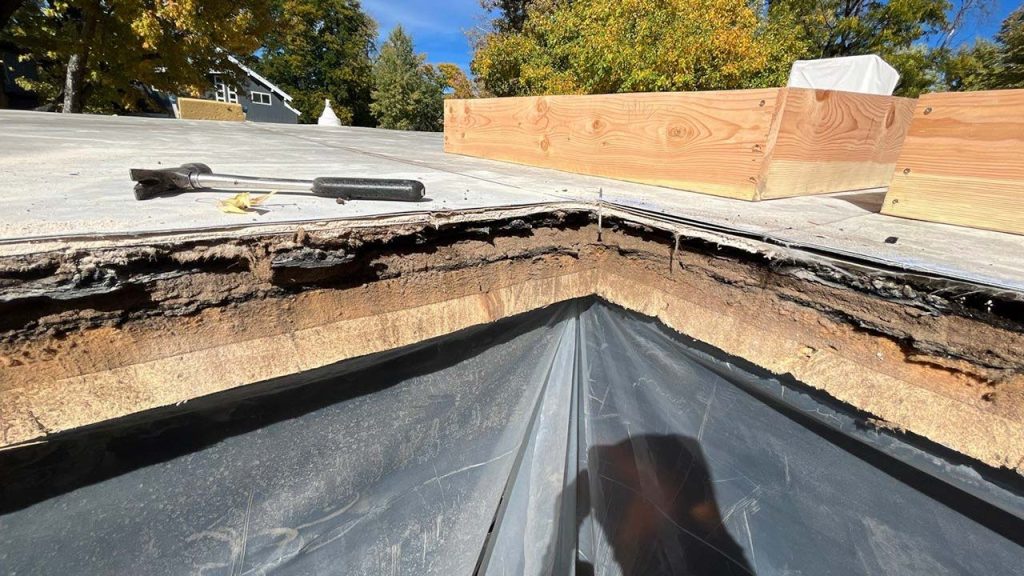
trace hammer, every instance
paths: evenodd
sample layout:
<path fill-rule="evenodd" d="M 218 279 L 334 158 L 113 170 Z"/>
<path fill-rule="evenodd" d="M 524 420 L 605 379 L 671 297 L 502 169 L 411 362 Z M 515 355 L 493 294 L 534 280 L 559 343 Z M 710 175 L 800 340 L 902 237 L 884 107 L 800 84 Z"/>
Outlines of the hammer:
<path fill-rule="evenodd" d="M 309 180 L 265 178 L 220 174 L 214 174 L 208 165 L 197 163 L 189 163 L 178 167 L 152 170 L 148 169 L 130 169 L 130 178 L 137 183 L 134 189 L 136 200 L 146 200 L 166 194 L 173 194 L 193 190 L 227 190 L 295 192 L 304 192 L 327 198 L 335 198 L 340 202 L 347 200 L 377 200 L 414 202 L 423 199 L 425 192 L 425 184 L 416 180 L 333 177 L 322 177 Z"/>

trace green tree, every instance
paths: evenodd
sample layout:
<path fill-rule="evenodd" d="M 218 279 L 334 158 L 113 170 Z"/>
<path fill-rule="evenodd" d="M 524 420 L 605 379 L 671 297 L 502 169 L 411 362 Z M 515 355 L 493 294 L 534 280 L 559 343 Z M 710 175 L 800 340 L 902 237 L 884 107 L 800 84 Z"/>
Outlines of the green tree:
<path fill-rule="evenodd" d="M 993 71 L 993 77 L 991 83 L 993 87 L 1008 88 L 1024 88 L 1024 6 L 1021 6 L 1011 13 L 1002 24 L 999 33 L 995 36 L 999 52 L 999 59 L 998 68 Z"/>
<path fill-rule="evenodd" d="M 980 40 L 971 46 L 963 46 L 956 50 L 950 50 L 936 51 L 934 56 L 936 72 L 939 77 L 935 87 L 944 91 L 967 91 L 994 88 L 994 73 L 1000 68 L 1000 51 L 998 46 L 992 42 L 985 40 Z"/>
<path fill-rule="evenodd" d="M 574 0 L 570 2 L 548 0 L 532 4 L 521 32 L 497 29 L 479 41 L 472 64 L 473 72 L 486 89 L 499 96 L 566 93 L 599 93 L 746 88 L 784 84 L 790 63 L 805 51 L 802 43 L 786 30 L 793 23 L 784 13 L 769 22 L 746 0 Z"/>
<path fill-rule="evenodd" d="M 948 71 L 970 81 L 970 77 L 976 73 L 963 68 L 978 61 L 964 53 L 951 61 L 954 52 L 948 47 L 958 29 L 973 15 L 987 11 L 992 0 L 961 0 L 955 5 L 948 0 L 776 0 L 772 5 L 772 14 L 784 13 L 797 23 L 796 32 L 807 42 L 809 58 L 823 58 L 867 54 L 878 54 L 902 74 L 897 94 L 915 96 L 926 90 L 942 86 Z"/>
<path fill-rule="evenodd" d="M 445 88 L 453 91 L 447 96 L 452 98 L 463 99 L 473 98 L 477 96 L 477 89 L 458 65 L 451 63 L 442 63 L 437 65 L 437 70 L 441 77 Z"/>
<path fill-rule="evenodd" d="M 259 39 L 270 26 L 267 0 L 218 0 L 199 2 L 154 2 L 150 0 L 36 0 L 25 2 L 11 15 L 2 40 L 19 47 L 23 57 L 35 61 L 39 68 L 39 81 L 18 79 L 19 83 L 38 92 L 43 99 L 66 112 L 131 110 L 139 107 L 146 86 L 171 92 L 200 92 L 209 85 L 208 71 L 215 69 L 229 72 L 235 68 L 228 60 L 228 54 L 250 55 L 259 45 Z"/>
<path fill-rule="evenodd" d="M 800 33 L 807 39 L 809 54 L 815 58 L 823 58 L 874 53 L 878 53 L 884 57 L 895 50 L 906 49 L 926 35 L 944 32 L 947 22 L 946 12 L 951 6 L 948 0 L 778 0 L 772 4 L 772 10 L 786 10 L 794 17 Z"/>
<path fill-rule="evenodd" d="M 380 50 L 379 55 L 373 66 L 373 87 L 371 109 L 383 128 L 405 130 L 440 131 L 443 125 L 443 96 L 444 82 L 440 74 L 431 66 L 425 63 L 425 56 L 415 54 L 412 39 L 398 25 L 392 31 Z"/>
<path fill-rule="evenodd" d="M 264 52 L 255 68 L 294 97 L 293 104 L 301 113 L 301 122 L 315 122 L 323 110 L 325 99 L 329 99 L 335 112 L 344 124 L 374 126 L 374 120 L 369 108 L 372 83 L 372 55 L 377 32 L 376 23 L 363 10 L 358 0 L 276 0 L 272 14 L 277 24 L 264 40 Z"/>
<path fill-rule="evenodd" d="M 497 12 L 497 17 L 493 19 L 491 23 L 495 30 L 505 33 L 512 32 L 521 32 L 526 22 L 528 10 L 533 2 L 530 0 L 481 0 L 481 6 L 490 13 Z"/>
<path fill-rule="evenodd" d="M 1024 7 L 1017 9 L 1006 18 L 992 41 L 984 39 L 977 40 L 972 44 L 953 49 L 943 44 L 934 49 L 932 54 L 936 76 L 935 89 L 947 91 L 962 91 L 1024 87 Z"/>

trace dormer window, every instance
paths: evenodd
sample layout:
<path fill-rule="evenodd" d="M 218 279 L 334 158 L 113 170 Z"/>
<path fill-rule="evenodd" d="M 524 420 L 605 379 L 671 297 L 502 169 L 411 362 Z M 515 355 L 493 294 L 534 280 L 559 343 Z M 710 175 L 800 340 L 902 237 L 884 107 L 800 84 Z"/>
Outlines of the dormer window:
<path fill-rule="evenodd" d="M 251 102 L 255 104 L 268 105 L 268 106 L 272 104 L 271 94 L 269 93 L 254 91 L 250 92 L 250 98 Z"/>

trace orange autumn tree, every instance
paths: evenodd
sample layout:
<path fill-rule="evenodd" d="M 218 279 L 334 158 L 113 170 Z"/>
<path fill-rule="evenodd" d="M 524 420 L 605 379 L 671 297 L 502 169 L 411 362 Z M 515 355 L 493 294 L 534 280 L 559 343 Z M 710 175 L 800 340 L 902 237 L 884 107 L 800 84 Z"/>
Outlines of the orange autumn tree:
<path fill-rule="evenodd" d="M 210 85 L 209 73 L 212 69 L 240 77 L 228 58 L 229 53 L 245 58 L 260 47 L 260 40 L 273 24 L 269 10 L 272 0 L 37 0 L 21 2 L 0 33 L 0 41 L 17 47 L 22 59 L 32 61 L 38 69 L 37 77 L 14 78 L 18 84 L 35 92 L 53 108 L 68 112 L 117 112 L 136 109 L 150 87 L 170 92 L 187 93 L 200 92 Z"/>
<path fill-rule="evenodd" d="M 487 90 L 499 96 L 549 94 L 578 94 L 747 88 L 784 85 L 790 64 L 804 51 L 804 45 L 787 28 L 792 24 L 784 18 L 764 19 L 748 0 L 540 0 L 532 4 L 521 31 L 497 30 L 479 39 L 472 64 L 473 73 Z"/>

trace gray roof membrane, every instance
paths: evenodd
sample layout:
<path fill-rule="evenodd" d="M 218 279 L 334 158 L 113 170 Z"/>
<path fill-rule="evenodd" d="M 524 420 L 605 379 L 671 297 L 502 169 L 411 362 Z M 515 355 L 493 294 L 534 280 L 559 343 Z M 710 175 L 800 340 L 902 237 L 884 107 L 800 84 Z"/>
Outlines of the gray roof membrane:
<path fill-rule="evenodd" d="M 60 436 L 46 443 L 0 454 L 0 572 L 7 574 L 543 574 L 817 575 L 822 574 L 1024 574 L 1024 518 L 1019 481 L 946 455 L 917 439 L 867 427 L 860 415 L 825 401 L 795 382 L 774 379 L 742 363 L 675 334 L 660 324 L 590 298 L 561 304 L 417 345 L 190 402 L 186 405 Z"/>
<path fill-rule="evenodd" d="M 0 110 L 0 131 L 5 145 L 0 150 L 0 254 L 55 249 L 74 239 L 217 230 L 230 237 L 234 230 L 330 221 L 358 223 L 387 217 L 420 216 L 513 207 L 605 204 L 696 225 L 865 260 L 901 269 L 945 276 L 1024 294 L 1023 236 L 902 219 L 878 214 L 885 191 L 876 190 L 751 202 L 444 153 L 442 135 L 371 129 L 51 114 Z M 284 178 L 310 178 L 335 176 L 419 179 L 427 186 L 427 200 L 417 203 L 360 201 L 339 205 L 327 198 L 281 194 L 264 205 L 265 213 L 225 214 L 216 208 L 222 192 L 194 192 L 139 202 L 134 199 L 128 169 L 171 167 L 191 162 L 207 163 L 218 173 Z"/>

